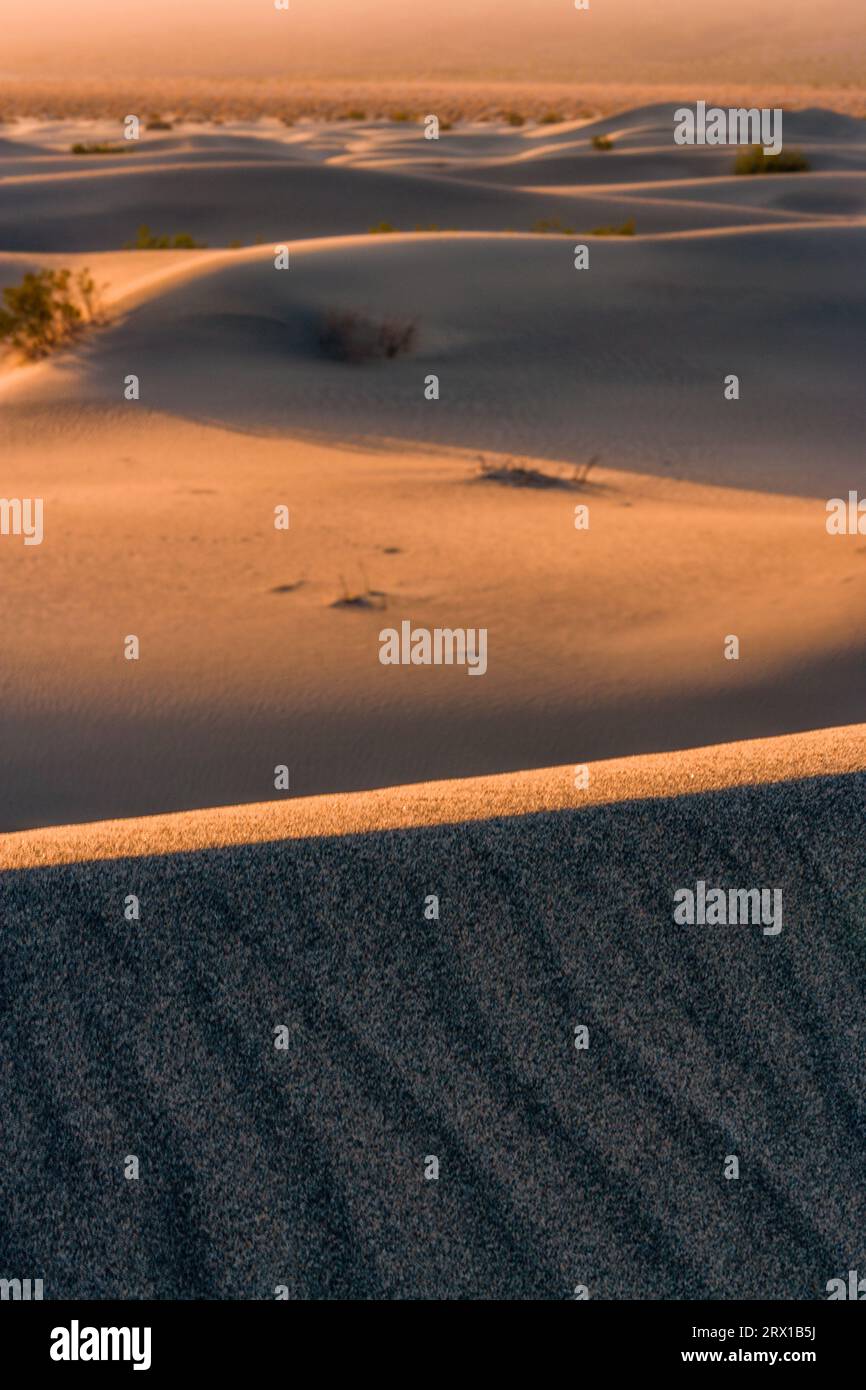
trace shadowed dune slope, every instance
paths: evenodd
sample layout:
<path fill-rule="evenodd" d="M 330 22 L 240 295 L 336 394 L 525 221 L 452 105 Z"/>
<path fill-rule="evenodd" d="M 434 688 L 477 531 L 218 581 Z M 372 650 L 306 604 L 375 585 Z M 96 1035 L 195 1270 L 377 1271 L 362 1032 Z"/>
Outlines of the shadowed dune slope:
<path fill-rule="evenodd" d="M 257 433 L 323 430 L 339 439 L 388 436 L 459 447 L 500 449 L 579 462 L 593 452 L 649 473 L 672 465 L 693 480 L 828 497 L 843 492 L 860 472 L 866 412 L 851 365 L 862 351 L 866 310 L 861 270 L 866 224 L 826 224 L 667 239 L 596 239 L 587 271 L 575 271 L 572 239 L 563 237 L 447 236 L 340 238 L 293 245 L 290 271 L 276 272 L 272 247 L 214 256 L 189 252 L 189 278 L 157 283 L 120 325 L 91 339 L 79 360 L 63 357 L 31 397 L 23 383 L 18 399 L 49 403 L 75 393 L 76 402 L 117 402 L 120 364 L 141 374 L 148 408 Z M 323 315 L 332 307 L 417 320 L 417 348 L 399 361 L 353 368 L 324 359 L 318 337 Z M 737 373 L 743 390 L 736 405 L 723 398 L 725 376 Z M 440 377 L 441 403 L 424 400 L 426 374 Z M 18 279 L 22 263 L 6 261 L 3 276 Z"/>
<path fill-rule="evenodd" d="M 518 816 L 520 778 L 501 779 L 493 818 L 464 818 L 481 784 L 451 788 L 463 819 L 449 824 L 447 791 L 425 825 L 338 835 L 307 833 L 279 841 L 10 872 L 0 880 L 6 966 L 3 986 L 0 1161 L 4 1175 L 3 1245 L 8 1265 L 46 1279 L 46 1297 L 269 1298 L 284 1283 L 293 1297 L 567 1298 L 579 1282 L 596 1298 L 824 1298 L 827 1280 L 865 1261 L 866 1200 L 861 1179 L 866 1093 L 864 1038 L 864 728 L 674 757 L 599 768 L 601 797 L 581 810 L 547 792 L 548 808 Z M 676 926 L 672 894 L 701 878 L 711 886 L 782 889 L 783 928 Z M 141 922 L 124 921 L 124 898 L 140 897 Z M 424 920 L 425 895 L 439 895 L 440 920 Z M 439 1181 L 423 1180 L 425 1156 L 439 1157 Z M 123 1179 L 126 1155 L 140 1158 L 140 1180 Z M 739 1182 L 721 1176 L 729 1154 L 740 1158 Z M 575 1051 L 575 1025 L 589 1027 L 589 1049 Z M 276 1026 L 288 1028 L 288 1051 L 274 1049 Z M 393 789 L 390 813 L 398 814 L 407 789 Z"/>
<path fill-rule="evenodd" d="M 144 132 L 141 143 L 124 143 L 117 123 L 27 123 L 19 138 L 0 141 L 0 250 L 45 252 L 114 251 L 133 239 L 142 221 L 168 235 L 183 231 L 211 245 L 363 233 L 385 221 L 405 231 L 432 225 L 448 230 L 529 231 L 539 219 L 555 217 L 579 231 L 636 215 L 642 233 L 755 224 L 762 215 L 741 192 L 753 180 L 730 179 L 737 150 L 731 147 L 679 146 L 674 141 L 676 103 L 662 103 L 595 121 L 511 128 L 497 124 L 460 124 L 427 141 L 421 122 L 305 123 L 287 129 L 274 122 L 219 128 L 183 128 L 163 134 Z M 829 216 L 863 213 L 866 164 L 866 123 L 826 110 L 785 113 L 784 143 L 805 147 L 814 175 L 781 176 L 790 198 L 762 216 L 783 220 L 800 211 Z M 81 157 L 69 153 L 74 144 L 119 146 L 121 153 Z M 678 198 L 667 200 L 663 187 L 673 179 L 686 183 Z M 614 148 L 600 152 L 591 141 L 609 135 Z M 807 203 L 796 201 L 809 188 Z"/>

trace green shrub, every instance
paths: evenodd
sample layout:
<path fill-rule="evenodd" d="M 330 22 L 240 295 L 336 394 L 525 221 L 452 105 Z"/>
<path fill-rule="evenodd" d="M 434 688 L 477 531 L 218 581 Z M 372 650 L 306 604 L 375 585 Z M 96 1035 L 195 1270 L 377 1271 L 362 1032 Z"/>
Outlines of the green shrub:
<path fill-rule="evenodd" d="M 563 225 L 559 218 L 550 218 L 548 219 L 539 219 L 533 224 L 531 230 L 534 233 L 545 234 L 575 235 L 575 229 L 571 227 Z"/>
<path fill-rule="evenodd" d="M 135 142 L 129 141 L 119 145 L 100 143 L 76 143 L 71 148 L 71 153 L 78 155 L 112 155 L 125 154 L 135 148 Z"/>
<path fill-rule="evenodd" d="M 138 230 L 136 241 L 124 243 L 124 249 L 139 250 L 182 249 L 204 249 L 207 245 L 196 241 L 188 234 L 184 233 L 175 235 L 173 239 L 164 235 L 154 235 L 147 224 L 142 224 Z"/>
<path fill-rule="evenodd" d="M 802 172 L 807 171 L 812 167 L 801 149 L 793 148 L 788 150 L 782 149 L 778 155 L 765 155 L 761 145 L 755 145 L 737 155 L 734 166 L 734 174 L 743 175 Z"/>
<path fill-rule="evenodd" d="M 18 350 L 29 360 L 36 360 L 65 345 L 78 336 L 88 323 L 97 322 L 100 316 L 97 287 L 86 267 L 74 277 L 69 269 L 28 272 L 20 284 L 3 289 L 0 313 L 0 339 Z"/>
<path fill-rule="evenodd" d="M 603 226 L 595 228 L 590 231 L 589 235 L 600 236 L 632 236 L 635 234 L 636 224 L 634 218 L 629 218 L 626 222 L 619 226 Z"/>

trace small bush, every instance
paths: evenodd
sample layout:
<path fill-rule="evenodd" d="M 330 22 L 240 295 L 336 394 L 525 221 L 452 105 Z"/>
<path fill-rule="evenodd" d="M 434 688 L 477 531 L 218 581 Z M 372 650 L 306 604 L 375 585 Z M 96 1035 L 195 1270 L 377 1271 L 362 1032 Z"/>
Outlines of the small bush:
<path fill-rule="evenodd" d="M 524 125 L 525 119 L 521 113 L 514 111 L 507 111 L 503 113 L 503 118 L 508 125 L 514 127 L 519 127 Z"/>
<path fill-rule="evenodd" d="M 188 233 L 176 234 L 173 238 L 163 235 L 154 235 L 147 224 L 142 224 L 138 230 L 136 241 L 124 243 L 124 249 L 139 250 L 184 249 L 205 249 L 206 243 L 197 242 Z"/>
<path fill-rule="evenodd" d="M 353 108 L 339 116 L 338 119 L 346 121 L 362 122 L 368 119 L 364 110 Z"/>
<path fill-rule="evenodd" d="M 150 131 L 166 131 L 174 128 L 172 123 L 157 115 L 150 115 L 146 124 L 146 129 Z"/>
<path fill-rule="evenodd" d="M 0 339 L 20 351 L 27 360 L 38 360 L 75 339 L 88 323 L 98 322 L 101 316 L 98 289 L 86 267 L 74 277 L 69 269 L 31 272 L 25 275 L 20 285 L 4 288 L 2 295 L 3 307 L 0 311 Z"/>
<path fill-rule="evenodd" d="M 548 472 L 514 458 L 492 461 L 482 454 L 478 456 L 479 476 L 480 481 L 494 482 L 518 488 L 549 489 L 570 489 L 586 486 L 591 472 L 598 462 L 599 456 L 594 456 L 585 462 L 574 466 L 570 477 L 557 472 Z"/>
<path fill-rule="evenodd" d="M 329 605 L 333 608 L 366 608 L 385 609 L 387 605 L 387 594 L 383 591 L 371 589 L 365 575 L 363 579 L 363 587 L 355 588 L 350 588 L 344 577 L 339 575 L 341 591 L 338 597 Z"/>
<path fill-rule="evenodd" d="M 543 114 L 540 119 L 539 123 L 543 125 L 550 125 L 563 123 L 564 117 L 560 113 L 551 111 Z"/>
<path fill-rule="evenodd" d="M 411 112 L 404 110 L 398 110 L 390 113 L 390 120 L 394 122 L 403 123 L 411 121 L 413 117 Z"/>
<path fill-rule="evenodd" d="M 571 227 L 563 225 L 561 221 L 557 218 L 552 218 L 548 219 L 539 219 L 532 225 L 531 232 L 541 234 L 548 234 L 575 235 L 575 229 Z"/>
<path fill-rule="evenodd" d="M 376 359 L 390 359 L 411 351 L 416 338 L 416 324 L 413 320 L 389 318 L 376 321 L 355 310 L 329 310 L 325 316 L 320 335 L 320 344 L 325 354 L 333 359 L 353 364 Z"/>
<path fill-rule="evenodd" d="M 614 148 L 614 141 L 610 136 L 604 135 L 597 135 L 592 137 L 592 145 L 596 150 L 603 151 L 608 151 Z"/>
<path fill-rule="evenodd" d="M 812 167 L 801 149 L 793 148 L 788 150 L 782 149 L 778 155 L 765 155 L 761 145 L 755 145 L 737 155 L 734 166 L 734 174 L 745 175 L 801 172 L 807 171 Z"/>
<path fill-rule="evenodd" d="M 629 218 L 626 222 L 619 226 L 602 226 L 593 229 L 587 234 L 597 236 L 631 236 L 635 235 L 636 225 L 634 218 Z"/>
<path fill-rule="evenodd" d="M 115 155 L 128 153 L 135 148 L 135 143 L 130 141 L 119 145 L 100 143 L 76 143 L 71 148 L 71 153 L 78 155 Z"/>
<path fill-rule="evenodd" d="M 369 228 L 370 234 L 388 234 L 396 232 L 397 229 L 391 223 L 384 221 Z"/>

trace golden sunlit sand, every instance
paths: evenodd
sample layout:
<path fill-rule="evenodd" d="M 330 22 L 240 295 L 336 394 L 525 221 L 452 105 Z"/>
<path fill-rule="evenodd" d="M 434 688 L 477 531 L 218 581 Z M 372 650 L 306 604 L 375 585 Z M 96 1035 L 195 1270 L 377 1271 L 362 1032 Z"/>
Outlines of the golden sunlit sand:
<path fill-rule="evenodd" d="M 866 770 L 866 724 L 672 753 L 592 763 L 581 770 L 568 766 L 491 777 L 415 784 L 374 791 L 271 802 L 0 835 L 0 869 L 29 869 L 56 864 L 174 854 L 278 841 L 377 833 L 389 830 L 448 825 L 595 807 L 608 804 L 693 796 L 697 794 L 839 776 Z"/>

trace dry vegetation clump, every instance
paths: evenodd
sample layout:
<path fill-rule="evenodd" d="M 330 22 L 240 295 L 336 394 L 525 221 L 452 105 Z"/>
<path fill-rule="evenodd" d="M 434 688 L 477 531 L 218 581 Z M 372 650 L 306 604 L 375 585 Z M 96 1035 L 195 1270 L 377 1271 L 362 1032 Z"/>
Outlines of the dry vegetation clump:
<path fill-rule="evenodd" d="M 741 152 L 737 157 L 734 164 L 734 174 L 741 175 L 804 172 L 810 170 L 811 166 L 803 151 L 797 148 L 783 149 L 776 155 L 765 155 L 761 145 L 754 145 L 748 150 Z"/>
<path fill-rule="evenodd" d="M 592 145 L 596 150 L 603 151 L 608 151 L 614 148 L 614 142 L 611 136 L 600 134 L 592 137 Z"/>
<path fill-rule="evenodd" d="M 340 574 L 340 594 L 329 606 L 333 608 L 385 609 L 387 605 L 387 594 L 383 591 L 370 587 L 366 574 L 362 569 L 362 584 L 356 588 L 350 588 L 344 577 Z"/>
<path fill-rule="evenodd" d="M 478 481 L 495 482 L 513 487 L 541 489 L 570 489 L 587 485 L 590 473 L 599 461 L 599 456 L 595 455 L 579 465 L 574 465 L 570 474 L 548 472 L 515 458 L 490 460 L 483 454 L 478 456 Z"/>
<path fill-rule="evenodd" d="M 173 237 L 153 234 L 147 224 L 142 224 L 138 229 L 136 241 L 124 243 L 124 250 L 198 249 L 206 249 L 206 243 L 195 241 L 191 235 L 184 233 L 178 234 Z"/>
<path fill-rule="evenodd" d="M 633 217 L 622 224 L 618 226 L 601 226 L 593 229 L 586 235 L 601 236 L 634 236 L 636 229 L 636 223 Z"/>
<path fill-rule="evenodd" d="M 103 321 L 100 293 L 89 271 L 85 267 L 75 275 L 68 269 L 48 269 L 26 273 L 20 285 L 6 287 L 3 291 L 0 312 L 0 340 L 19 351 L 27 361 L 37 360 L 68 344 L 78 337 L 88 325 Z"/>
<path fill-rule="evenodd" d="M 325 355 L 335 360 L 355 364 L 376 359 L 391 359 L 411 351 L 417 337 L 417 326 L 414 320 L 389 317 L 376 320 L 356 310 L 332 310 L 326 313 L 320 333 L 320 344 Z"/>
<path fill-rule="evenodd" d="M 121 144 L 95 143 L 74 143 L 70 152 L 77 155 L 118 155 L 125 154 L 135 148 L 134 142 L 125 142 Z"/>
<path fill-rule="evenodd" d="M 538 234 L 545 234 L 576 235 L 575 228 L 563 224 L 560 219 L 555 218 L 539 219 L 530 227 L 532 232 Z"/>

